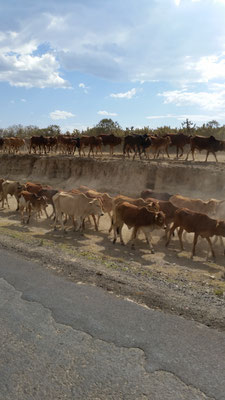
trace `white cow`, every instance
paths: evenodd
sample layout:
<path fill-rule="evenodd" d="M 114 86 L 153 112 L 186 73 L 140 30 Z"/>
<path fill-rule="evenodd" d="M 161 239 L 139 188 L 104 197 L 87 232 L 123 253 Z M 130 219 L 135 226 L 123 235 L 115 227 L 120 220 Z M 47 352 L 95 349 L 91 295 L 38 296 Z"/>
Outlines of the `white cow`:
<path fill-rule="evenodd" d="M 59 192 L 54 195 L 52 199 L 55 207 L 56 216 L 55 220 L 54 229 L 56 229 L 57 219 L 60 223 L 62 228 L 65 232 L 65 227 L 63 222 L 62 215 L 64 214 L 68 215 L 74 219 L 77 223 L 77 229 L 78 231 L 81 227 L 84 219 L 89 216 L 93 214 L 99 216 L 103 215 L 103 213 L 100 201 L 96 198 L 92 199 L 88 198 L 85 194 L 81 193 L 73 194 L 66 192 Z"/>
<path fill-rule="evenodd" d="M 5 200 L 6 202 L 9 208 L 9 206 L 7 197 L 9 193 L 11 196 L 15 196 L 15 197 L 17 201 L 17 211 L 19 208 L 19 202 L 18 204 L 19 197 L 19 193 L 23 190 L 24 186 L 25 185 L 22 185 L 18 182 L 17 181 L 5 180 L 2 184 L 2 208 L 4 208 L 4 204 Z"/>

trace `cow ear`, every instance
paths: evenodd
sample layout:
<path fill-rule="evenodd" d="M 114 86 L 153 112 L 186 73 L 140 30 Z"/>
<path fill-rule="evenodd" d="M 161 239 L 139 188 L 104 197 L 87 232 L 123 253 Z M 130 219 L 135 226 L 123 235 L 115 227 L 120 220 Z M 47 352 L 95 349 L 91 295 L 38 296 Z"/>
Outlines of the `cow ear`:
<path fill-rule="evenodd" d="M 217 219 L 216 228 L 219 226 L 219 221 Z"/>

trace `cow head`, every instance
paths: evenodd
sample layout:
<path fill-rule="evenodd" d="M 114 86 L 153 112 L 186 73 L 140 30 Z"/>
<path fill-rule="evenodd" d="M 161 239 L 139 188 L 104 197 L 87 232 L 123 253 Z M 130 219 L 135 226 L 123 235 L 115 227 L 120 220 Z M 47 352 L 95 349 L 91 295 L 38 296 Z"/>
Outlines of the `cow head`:
<path fill-rule="evenodd" d="M 216 228 L 216 233 L 218 236 L 222 236 L 225 237 L 225 221 L 217 221 Z"/>
<path fill-rule="evenodd" d="M 96 215 L 101 216 L 105 215 L 104 214 L 102 210 L 102 206 L 101 202 L 98 198 L 94 198 L 93 200 L 89 202 L 90 208 L 91 208 L 91 212 L 89 213 Z"/>
<path fill-rule="evenodd" d="M 160 211 L 161 212 L 156 212 L 155 215 L 155 223 L 159 226 L 163 228 L 165 227 L 165 215 L 164 213 Z"/>

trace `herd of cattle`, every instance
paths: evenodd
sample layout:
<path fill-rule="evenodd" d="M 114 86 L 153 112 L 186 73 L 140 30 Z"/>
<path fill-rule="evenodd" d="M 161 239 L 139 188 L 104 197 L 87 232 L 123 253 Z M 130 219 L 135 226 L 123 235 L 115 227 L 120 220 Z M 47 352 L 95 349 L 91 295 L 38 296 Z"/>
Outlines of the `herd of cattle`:
<path fill-rule="evenodd" d="M 124 244 L 122 229 L 124 224 L 132 230 L 131 239 L 131 244 L 134 249 L 135 240 L 139 231 L 143 232 L 152 253 L 154 253 L 151 238 L 151 232 L 156 229 L 165 229 L 166 245 L 167 247 L 175 230 L 177 231 L 182 251 L 183 245 L 182 237 L 183 231 L 194 234 L 192 258 L 195 254 L 195 248 L 199 236 L 207 240 L 213 257 L 215 257 L 211 239 L 214 236 L 219 237 L 224 252 L 223 237 L 225 237 L 225 200 L 212 199 L 205 201 L 182 196 L 178 194 L 174 195 L 164 192 L 158 192 L 148 189 L 144 190 L 137 199 L 121 195 L 112 197 L 107 193 L 102 193 L 84 186 L 66 191 L 59 190 L 38 183 L 28 182 L 24 184 L 16 181 L 0 179 L 0 199 L 3 210 L 6 202 L 9 208 L 8 195 L 15 196 L 17 203 L 17 210 L 21 215 L 21 222 L 25 224 L 25 211 L 27 215 L 26 222 L 28 224 L 32 213 L 40 217 L 43 210 L 47 218 L 54 218 L 54 229 L 56 229 L 58 221 L 64 231 L 66 222 L 70 218 L 76 231 L 85 229 L 85 219 L 92 217 L 96 232 L 99 228 L 99 219 L 106 212 L 109 217 L 109 232 L 113 231 L 114 238 L 112 243 L 115 243 L 119 234 L 121 243 Z M 52 216 L 48 215 L 46 210 L 49 203 L 52 207 Z"/>
<path fill-rule="evenodd" d="M 206 151 L 206 162 L 210 153 L 213 154 L 217 162 L 216 152 L 225 150 L 225 141 L 218 140 L 213 136 L 208 137 L 194 136 L 188 136 L 181 133 L 179 134 L 169 134 L 162 137 L 146 135 L 138 135 L 132 134 L 128 135 L 123 138 L 114 135 L 114 134 L 94 136 L 85 136 L 77 137 L 62 135 L 55 137 L 34 136 L 30 138 L 23 139 L 18 137 L 14 137 L 0 138 L 0 151 L 14 154 L 20 151 L 25 151 L 36 154 L 49 154 L 53 152 L 61 154 L 69 154 L 74 155 L 77 149 L 79 156 L 85 156 L 85 149 L 88 148 L 88 156 L 100 153 L 102 155 L 102 147 L 109 146 L 110 155 L 114 155 L 114 147 L 121 145 L 123 150 L 123 156 L 129 156 L 132 152 L 134 160 L 137 154 L 141 159 L 143 154 L 148 159 L 151 152 L 154 158 L 158 158 L 160 153 L 169 155 L 168 149 L 171 147 L 176 147 L 176 157 L 182 157 L 184 153 L 184 148 L 187 144 L 189 147 L 186 158 L 187 161 L 191 152 L 194 161 L 195 150 L 202 151 Z"/>

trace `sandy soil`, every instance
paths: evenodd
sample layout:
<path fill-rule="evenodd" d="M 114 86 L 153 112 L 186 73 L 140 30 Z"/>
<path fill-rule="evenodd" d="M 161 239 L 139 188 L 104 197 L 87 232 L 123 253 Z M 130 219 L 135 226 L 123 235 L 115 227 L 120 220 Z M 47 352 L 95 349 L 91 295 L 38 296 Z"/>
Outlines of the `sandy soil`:
<path fill-rule="evenodd" d="M 216 260 L 207 259 L 208 243 L 200 239 L 197 248 L 197 255 L 194 260 L 190 260 L 192 235 L 187 233 L 184 241 L 185 251 L 180 251 L 178 239 L 174 237 L 169 248 L 165 248 L 164 231 L 154 231 L 153 236 L 153 243 L 155 250 L 155 254 L 150 254 L 149 248 L 143 237 L 140 234 L 135 251 L 130 249 L 129 240 L 131 232 L 124 228 L 124 237 L 127 245 L 122 247 L 119 241 L 114 245 L 108 231 L 110 225 L 109 216 L 104 216 L 100 221 L 99 232 L 95 232 L 94 227 L 87 222 L 84 234 L 73 232 L 72 227 L 68 225 L 66 234 L 59 230 L 53 231 L 53 221 L 42 216 L 38 221 L 33 217 L 28 225 L 21 225 L 20 215 L 16 211 L 16 205 L 15 198 L 10 198 L 10 208 L 0 209 L 0 242 L 2 246 L 22 254 L 26 257 L 40 262 L 55 273 L 62 275 L 76 282 L 89 283 L 97 285 L 120 296 L 124 296 L 150 307 L 192 318 L 209 326 L 223 330 L 225 329 L 225 258 L 219 242 L 215 244 Z M 49 215 L 51 212 L 51 206 L 49 206 Z"/>

